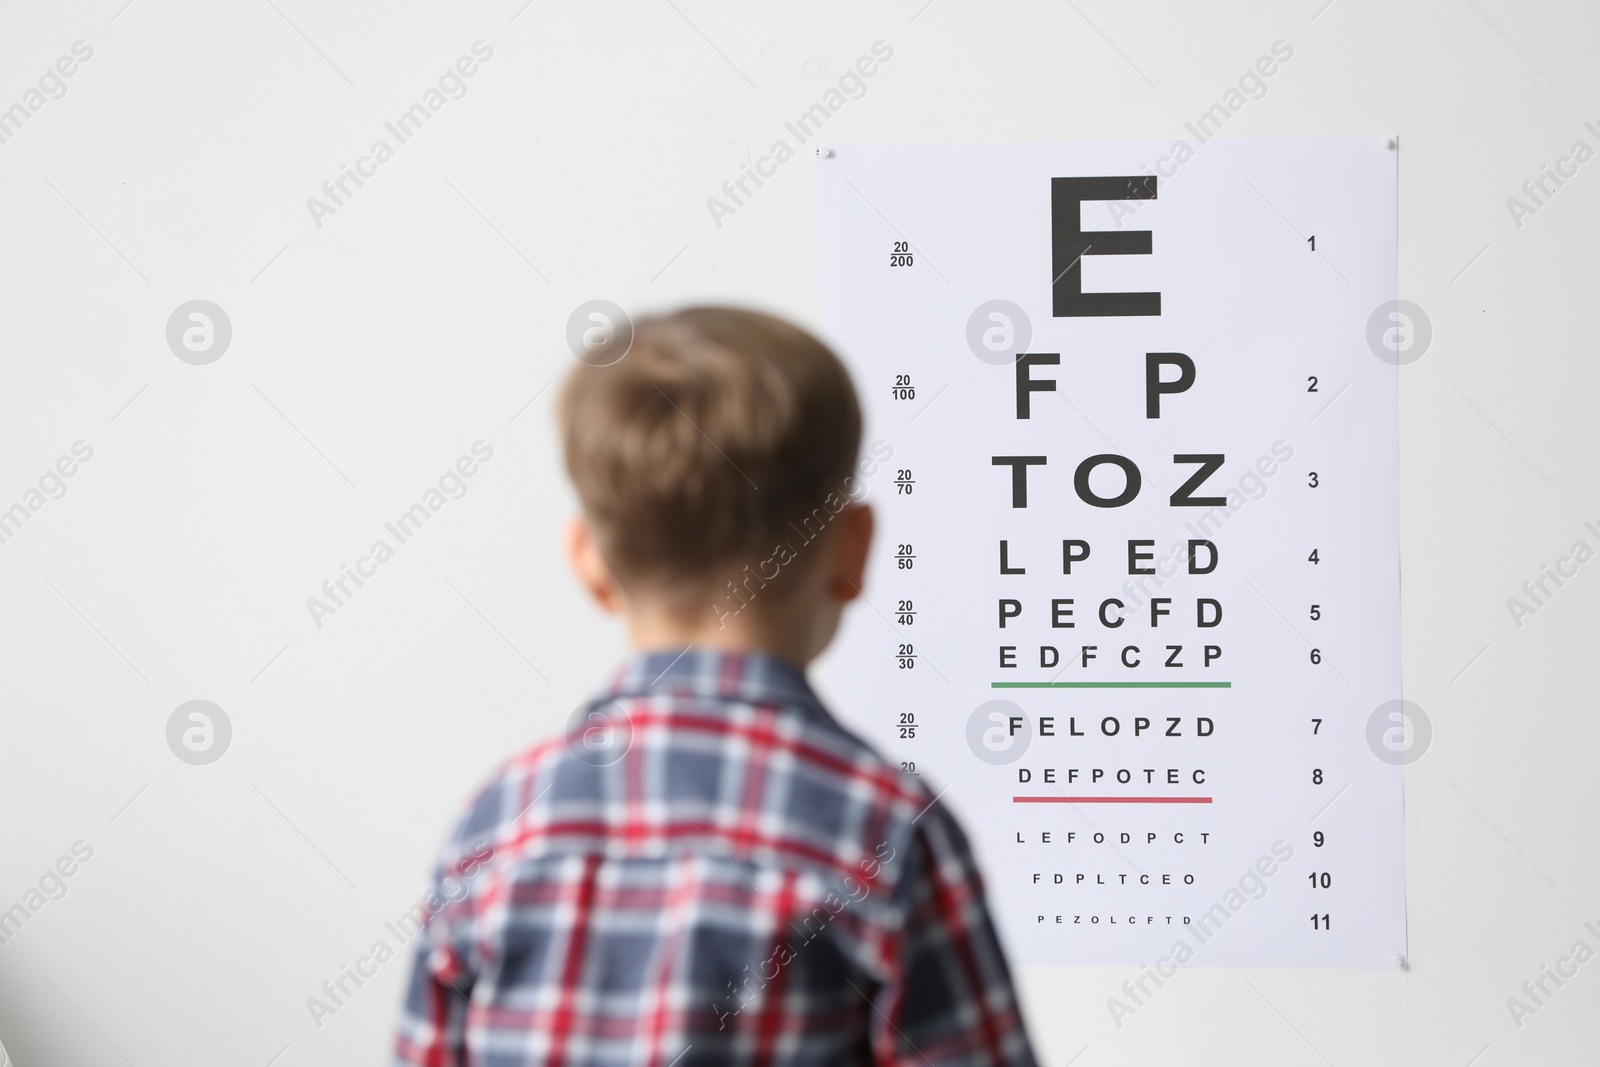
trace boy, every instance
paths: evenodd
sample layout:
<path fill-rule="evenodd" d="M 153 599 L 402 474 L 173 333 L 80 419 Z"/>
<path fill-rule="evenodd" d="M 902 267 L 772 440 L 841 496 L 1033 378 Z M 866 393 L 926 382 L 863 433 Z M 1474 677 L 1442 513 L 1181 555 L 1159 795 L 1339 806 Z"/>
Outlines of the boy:
<path fill-rule="evenodd" d="M 567 553 L 579 580 L 603 609 L 622 614 L 636 657 L 619 671 L 610 689 L 578 712 L 568 736 L 515 757 L 477 798 L 444 852 L 398 1036 L 399 1064 L 576 1065 L 817 1064 L 1033 1065 L 1033 1057 L 969 850 L 955 821 L 917 779 L 901 774 L 835 722 L 808 686 L 803 669 L 833 637 L 844 605 L 859 595 L 873 523 L 854 476 L 862 417 L 846 370 L 830 351 L 805 331 L 764 314 L 700 307 L 637 323 L 626 357 L 611 366 L 580 365 L 568 379 L 560 410 L 566 462 L 584 511 L 567 529 Z"/>

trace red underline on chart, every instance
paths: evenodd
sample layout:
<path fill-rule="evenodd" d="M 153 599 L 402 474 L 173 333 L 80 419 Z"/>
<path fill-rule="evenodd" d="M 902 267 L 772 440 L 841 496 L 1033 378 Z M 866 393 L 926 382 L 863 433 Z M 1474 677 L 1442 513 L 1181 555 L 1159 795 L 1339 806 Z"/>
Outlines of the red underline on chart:
<path fill-rule="evenodd" d="M 992 681 L 990 686 L 997 689 L 1008 688 L 1098 689 L 1188 689 L 1231 688 L 1231 682 L 1227 681 L 1086 681 L 1082 682 L 1038 681 Z"/>
<path fill-rule="evenodd" d="M 1095 803 L 1172 804 L 1211 804 L 1214 798 L 1207 796 L 1138 796 L 1118 797 L 1096 796 L 1013 796 L 1013 803 L 1060 803 L 1091 804 Z"/>

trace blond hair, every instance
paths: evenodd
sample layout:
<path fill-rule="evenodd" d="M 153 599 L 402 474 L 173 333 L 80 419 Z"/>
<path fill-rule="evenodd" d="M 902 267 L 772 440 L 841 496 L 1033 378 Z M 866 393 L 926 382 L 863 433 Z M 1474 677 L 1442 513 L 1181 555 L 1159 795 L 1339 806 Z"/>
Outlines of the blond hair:
<path fill-rule="evenodd" d="M 567 468 L 604 558 L 622 582 L 643 581 L 677 597 L 720 583 L 721 574 L 771 552 L 776 543 L 796 540 L 802 523 L 831 496 L 848 495 L 862 432 L 860 406 L 846 368 L 826 346 L 802 328 L 761 312 L 719 307 L 694 307 L 636 322 L 627 356 L 610 366 L 580 365 L 568 377 L 560 402 L 560 422 Z"/>

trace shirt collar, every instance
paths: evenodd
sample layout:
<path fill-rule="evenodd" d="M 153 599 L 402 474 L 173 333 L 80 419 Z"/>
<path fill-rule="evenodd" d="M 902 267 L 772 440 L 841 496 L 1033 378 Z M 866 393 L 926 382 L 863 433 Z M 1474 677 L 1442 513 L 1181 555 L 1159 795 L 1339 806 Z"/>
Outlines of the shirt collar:
<path fill-rule="evenodd" d="M 727 650 L 692 646 L 645 652 L 632 657 L 616 672 L 608 696 L 682 695 L 721 698 L 754 703 L 799 705 L 821 712 L 822 706 L 807 680 L 802 666 L 759 649 Z"/>

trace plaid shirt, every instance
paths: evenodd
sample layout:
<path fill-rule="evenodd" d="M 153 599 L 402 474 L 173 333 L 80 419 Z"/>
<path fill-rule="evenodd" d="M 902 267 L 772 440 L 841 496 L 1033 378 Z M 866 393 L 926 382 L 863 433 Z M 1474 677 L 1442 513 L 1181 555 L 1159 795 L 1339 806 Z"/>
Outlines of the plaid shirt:
<path fill-rule="evenodd" d="M 765 654 L 692 651 L 639 656 L 620 671 L 609 693 L 580 708 L 569 735 L 512 759 L 475 800 L 445 850 L 425 917 L 397 1043 L 398 1065 L 553 1065 L 839 1064 L 1032 1065 L 1034 1060 L 968 845 L 953 819 L 917 779 L 898 772 L 833 720 L 795 665 Z"/>

